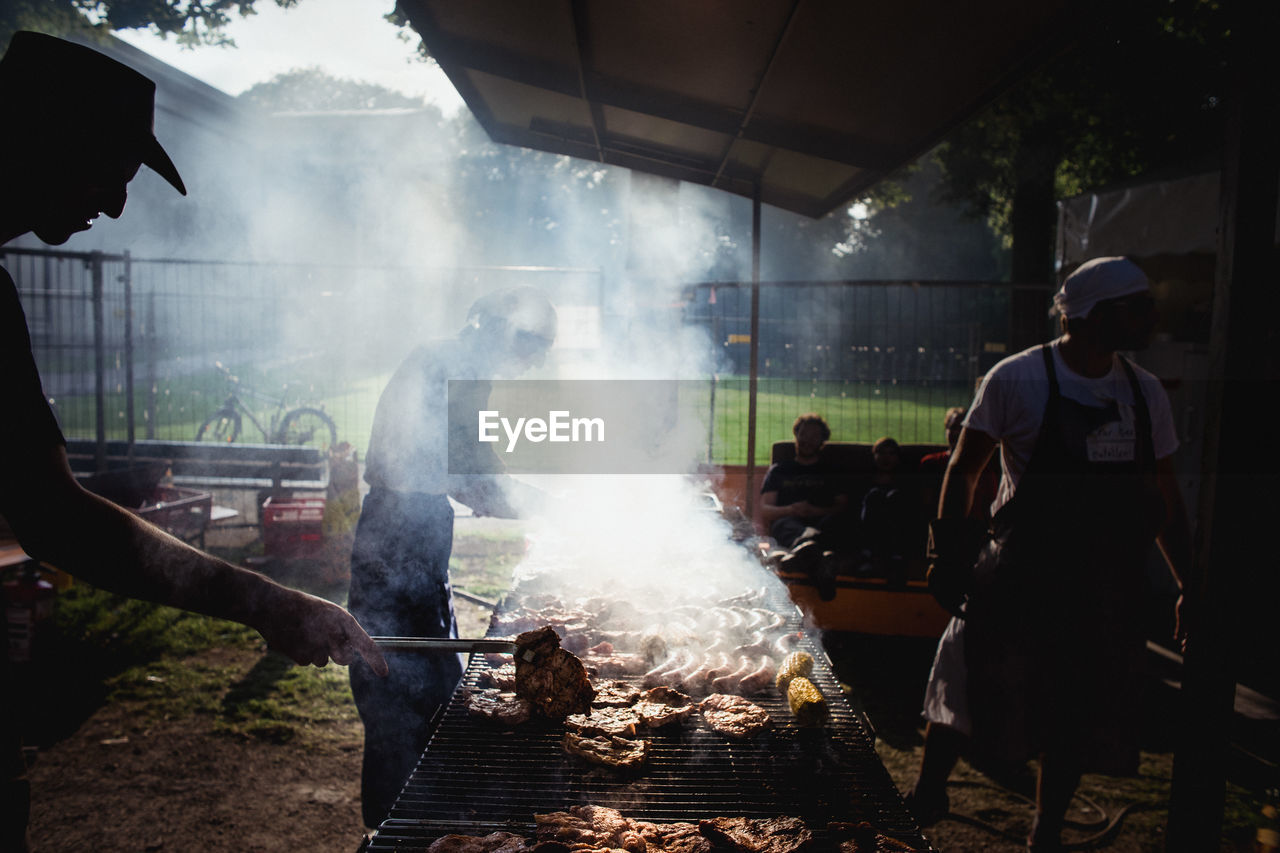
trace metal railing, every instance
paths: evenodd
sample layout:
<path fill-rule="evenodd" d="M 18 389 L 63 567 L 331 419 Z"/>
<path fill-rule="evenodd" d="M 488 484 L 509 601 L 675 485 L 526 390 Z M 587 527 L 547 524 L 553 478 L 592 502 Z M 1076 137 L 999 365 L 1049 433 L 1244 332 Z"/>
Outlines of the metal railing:
<path fill-rule="evenodd" d="M 472 299 L 486 290 L 519 282 L 543 286 L 558 304 L 595 306 L 605 341 L 627 337 L 632 319 L 610 313 L 602 271 L 555 268 L 415 269 L 131 258 L 128 254 L 3 248 L 0 256 L 18 285 L 44 387 L 67 435 L 81 438 L 191 440 L 201 422 L 226 398 L 227 384 L 214 362 L 227 364 L 247 385 L 295 405 L 320 405 L 338 423 L 338 438 L 364 450 L 381 387 L 412 346 L 425 339 L 453 334 Z M 902 441 L 940 441 L 946 407 L 968 405 L 977 379 L 1008 350 L 1011 285 L 988 282 L 768 282 L 761 287 L 757 448 L 763 463 L 771 441 L 789 438 L 791 423 L 800 412 L 818 411 L 828 419 L 837 440 L 870 440 L 890 434 Z M 664 330 L 699 331 L 716 362 L 706 373 L 707 462 L 742 464 L 746 453 L 750 286 L 745 284 L 705 283 L 686 286 L 681 300 L 655 300 L 648 319 Z"/>

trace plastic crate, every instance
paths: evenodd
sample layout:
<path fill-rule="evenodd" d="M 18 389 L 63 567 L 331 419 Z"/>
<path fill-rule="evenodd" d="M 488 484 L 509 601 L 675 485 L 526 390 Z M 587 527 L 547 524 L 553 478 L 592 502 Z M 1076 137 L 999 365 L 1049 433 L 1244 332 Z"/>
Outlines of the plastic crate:
<path fill-rule="evenodd" d="M 187 542 L 203 542 L 203 537 L 211 516 L 212 494 L 204 491 L 170 486 L 156 486 L 147 496 L 141 507 L 131 510 L 141 517 Z"/>
<path fill-rule="evenodd" d="M 323 522 L 326 504 L 325 497 L 289 498 L 278 499 L 274 496 L 268 498 L 263 504 L 261 512 L 265 556 L 286 559 L 314 557 L 320 554 L 324 545 Z"/>

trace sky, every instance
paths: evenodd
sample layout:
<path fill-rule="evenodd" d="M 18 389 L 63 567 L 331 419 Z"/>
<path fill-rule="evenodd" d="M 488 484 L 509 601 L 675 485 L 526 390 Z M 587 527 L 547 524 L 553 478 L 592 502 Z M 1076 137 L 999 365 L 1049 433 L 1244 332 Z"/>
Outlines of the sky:
<path fill-rule="evenodd" d="M 258 0 L 253 17 L 235 18 L 225 31 L 236 43 L 237 47 L 201 47 L 190 50 L 147 30 L 125 30 L 114 33 L 132 45 L 230 95 L 238 95 L 253 85 L 295 68 L 317 66 L 334 77 L 373 83 L 438 105 L 447 116 L 463 108 L 462 101 L 440 68 L 417 57 L 415 33 L 410 41 L 401 40 L 398 28 L 382 19 L 394 6 L 394 0 L 300 0 L 294 8 L 284 11 L 271 0 Z"/>

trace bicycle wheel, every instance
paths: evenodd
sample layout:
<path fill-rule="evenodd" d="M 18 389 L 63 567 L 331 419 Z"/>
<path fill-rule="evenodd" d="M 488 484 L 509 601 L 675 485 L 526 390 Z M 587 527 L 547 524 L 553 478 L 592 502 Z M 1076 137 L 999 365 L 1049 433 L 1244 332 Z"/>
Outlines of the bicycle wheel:
<path fill-rule="evenodd" d="M 242 418 L 237 411 L 223 409 L 213 414 L 200 426 L 196 434 L 196 441 L 222 442 L 227 443 L 234 442 L 239 436 L 242 425 Z"/>
<path fill-rule="evenodd" d="M 336 425 L 325 412 L 314 408 L 300 408 L 288 412 L 281 423 L 276 440 L 280 444 L 313 446 L 325 453 L 336 443 Z"/>

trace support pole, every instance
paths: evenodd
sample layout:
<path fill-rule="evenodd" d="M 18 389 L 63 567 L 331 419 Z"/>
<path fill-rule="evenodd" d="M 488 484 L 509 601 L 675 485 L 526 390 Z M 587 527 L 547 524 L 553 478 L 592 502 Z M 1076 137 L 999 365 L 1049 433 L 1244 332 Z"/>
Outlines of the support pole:
<path fill-rule="evenodd" d="M 1259 400 L 1268 397 L 1280 375 L 1280 354 L 1271 342 L 1280 301 L 1277 285 L 1276 223 L 1280 113 L 1273 91 L 1278 71 L 1274 48 L 1268 41 L 1275 27 L 1274 6 L 1264 4 L 1233 23 L 1233 40 L 1239 33 L 1239 46 L 1234 55 L 1224 148 L 1207 411 L 1212 413 L 1206 425 L 1194 576 L 1188 580 L 1186 595 L 1195 606 L 1184 664 L 1179 727 L 1170 796 L 1167 849 L 1178 853 L 1219 849 L 1223 817 L 1229 746 L 1228 736 L 1234 712 L 1234 663 L 1250 653 L 1254 644 L 1272 642 L 1274 562 L 1265 558 L 1280 502 L 1277 488 L 1280 472 L 1275 455 L 1255 452 Z"/>
<path fill-rule="evenodd" d="M 759 341 L 761 204 L 759 183 L 756 183 L 752 201 L 752 274 L 749 361 L 749 396 L 746 475 L 746 507 L 747 517 L 753 520 L 756 497 L 754 485 L 756 441 Z"/>
<path fill-rule="evenodd" d="M 93 330 L 95 396 L 95 413 L 96 469 L 99 474 L 107 470 L 106 458 L 105 356 L 105 313 L 104 260 L 101 252 L 93 252 L 90 257 L 92 289 L 91 303 Z"/>

